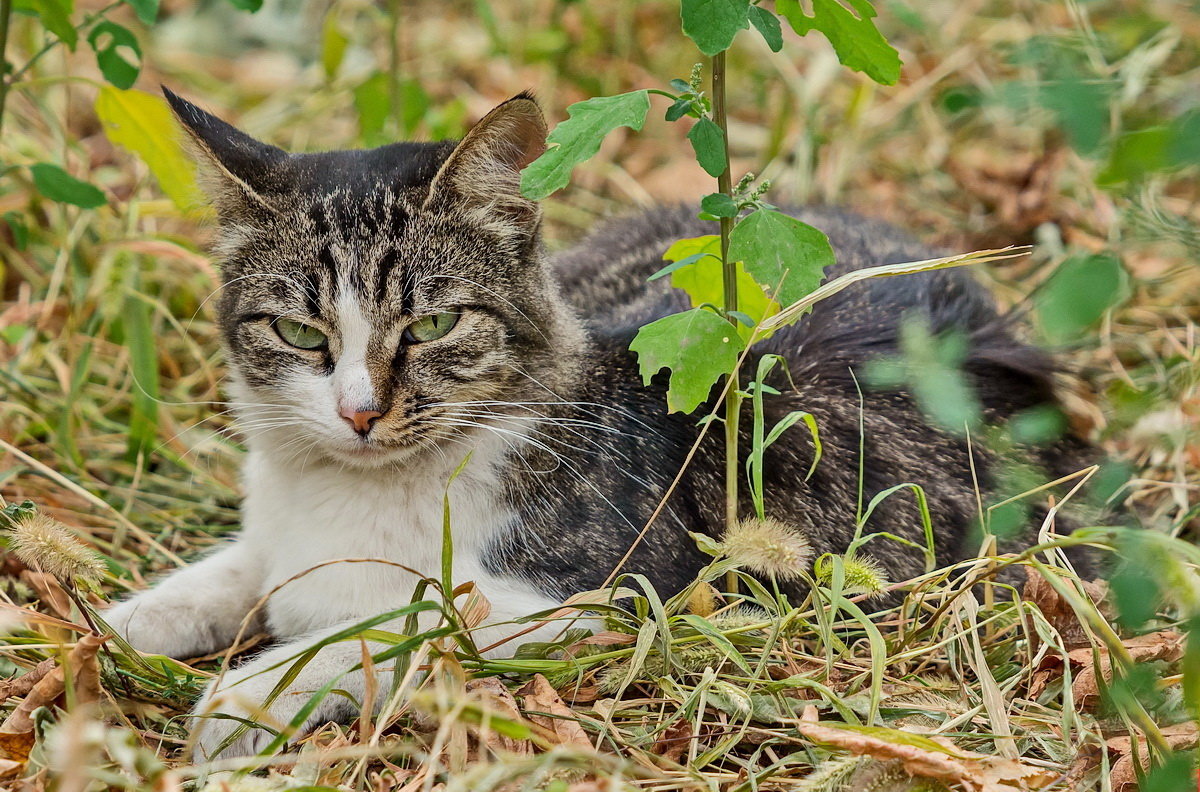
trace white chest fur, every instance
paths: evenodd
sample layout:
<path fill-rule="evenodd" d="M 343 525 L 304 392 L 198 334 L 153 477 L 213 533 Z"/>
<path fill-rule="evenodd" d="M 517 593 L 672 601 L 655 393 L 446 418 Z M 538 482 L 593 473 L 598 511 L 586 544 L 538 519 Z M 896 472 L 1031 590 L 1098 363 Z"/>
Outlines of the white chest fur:
<path fill-rule="evenodd" d="M 403 470 L 352 470 L 323 465 L 301 467 L 280 465 L 272 454 L 251 451 L 246 464 L 244 530 L 241 539 L 261 562 L 263 594 L 278 588 L 267 603 L 268 627 L 279 638 L 297 636 L 350 619 L 368 618 L 408 604 L 419 575 L 437 577 L 441 573 L 443 501 L 452 467 L 426 464 Z M 495 466 L 500 455 L 499 448 L 479 447 L 468 465 L 450 487 L 451 520 L 454 543 L 454 583 L 474 581 L 493 606 L 489 623 L 531 614 L 557 604 L 520 579 L 486 573 L 480 560 L 492 537 L 513 530 L 515 517 L 501 501 Z M 353 562 L 346 559 L 378 559 L 409 568 L 374 562 Z"/>

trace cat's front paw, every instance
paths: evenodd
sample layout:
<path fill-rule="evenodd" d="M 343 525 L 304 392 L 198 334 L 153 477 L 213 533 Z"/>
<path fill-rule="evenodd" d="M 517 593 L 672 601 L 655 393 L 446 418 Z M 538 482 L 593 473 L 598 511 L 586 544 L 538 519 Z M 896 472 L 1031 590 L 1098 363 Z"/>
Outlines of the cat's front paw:
<path fill-rule="evenodd" d="M 277 735 L 288 730 L 288 726 L 321 685 L 314 684 L 310 690 L 303 673 L 272 701 L 267 701 L 288 670 L 290 662 L 273 669 L 270 657 L 263 656 L 227 673 L 218 683 L 211 684 L 193 712 L 192 725 L 196 759 L 202 760 L 229 759 L 258 755 L 275 740 Z M 316 727 L 349 714 L 342 698 L 334 693 L 318 704 L 299 727 L 288 735 L 288 742 L 302 737 Z"/>
<path fill-rule="evenodd" d="M 119 603 L 100 614 L 111 628 L 137 650 L 150 654 L 159 654 L 181 659 L 199 654 L 206 650 L 207 637 L 200 622 L 192 618 L 186 607 L 178 607 L 174 602 L 156 602 L 152 590 Z"/>

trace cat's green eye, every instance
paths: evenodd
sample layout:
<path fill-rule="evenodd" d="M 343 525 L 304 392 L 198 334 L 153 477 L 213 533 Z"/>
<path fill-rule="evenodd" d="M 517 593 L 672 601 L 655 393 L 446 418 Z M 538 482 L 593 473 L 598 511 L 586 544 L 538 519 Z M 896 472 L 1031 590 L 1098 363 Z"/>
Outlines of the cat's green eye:
<path fill-rule="evenodd" d="M 457 324 L 459 317 L 458 313 L 445 312 L 421 317 L 406 328 L 402 337 L 404 342 L 409 344 L 426 342 L 438 339 L 446 335 Z"/>
<path fill-rule="evenodd" d="M 316 328 L 298 321 L 279 317 L 273 324 L 275 331 L 283 341 L 294 347 L 307 350 L 319 349 L 325 346 L 327 342 L 327 336 Z"/>

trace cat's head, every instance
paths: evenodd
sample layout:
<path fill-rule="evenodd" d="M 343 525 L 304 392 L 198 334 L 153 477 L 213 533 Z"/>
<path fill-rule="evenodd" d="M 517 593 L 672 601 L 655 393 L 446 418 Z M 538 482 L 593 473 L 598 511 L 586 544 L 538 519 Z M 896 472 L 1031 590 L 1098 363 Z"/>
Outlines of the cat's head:
<path fill-rule="evenodd" d="M 559 297 L 539 243 L 539 207 L 519 193 L 519 172 L 545 149 L 546 126 L 534 99 L 524 94 L 497 106 L 458 143 L 399 143 L 371 150 L 292 154 L 260 142 L 167 91 L 167 98 L 197 148 L 206 188 L 217 210 L 223 282 L 218 303 L 219 320 L 232 372 L 232 393 L 248 437 L 277 445 L 282 453 L 363 467 L 390 465 L 460 439 L 490 412 L 505 412 L 504 403 L 551 400 L 580 344 L 580 331 Z"/>

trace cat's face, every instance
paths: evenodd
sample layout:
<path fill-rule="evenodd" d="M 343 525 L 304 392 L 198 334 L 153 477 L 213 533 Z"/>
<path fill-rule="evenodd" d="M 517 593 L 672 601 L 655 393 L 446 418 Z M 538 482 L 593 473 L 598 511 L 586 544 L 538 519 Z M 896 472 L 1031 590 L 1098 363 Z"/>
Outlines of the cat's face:
<path fill-rule="evenodd" d="M 369 151 L 292 156 L 252 140 L 179 99 L 168 97 L 215 170 L 214 197 L 220 216 L 224 282 L 218 304 L 242 429 L 298 461 L 322 460 L 362 467 L 393 464 L 427 451 L 461 459 L 466 447 L 450 453 L 447 445 L 470 436 L 474 425 L 504 411 L 503 404 L 536 398 L 576 338 L 539 252 L 537 207 L 518 195 L 518 171 L 542 150 L 545 129 L 535 103 L 522 97 L 499 106 L 459 144 L 405 144 Z"/>

